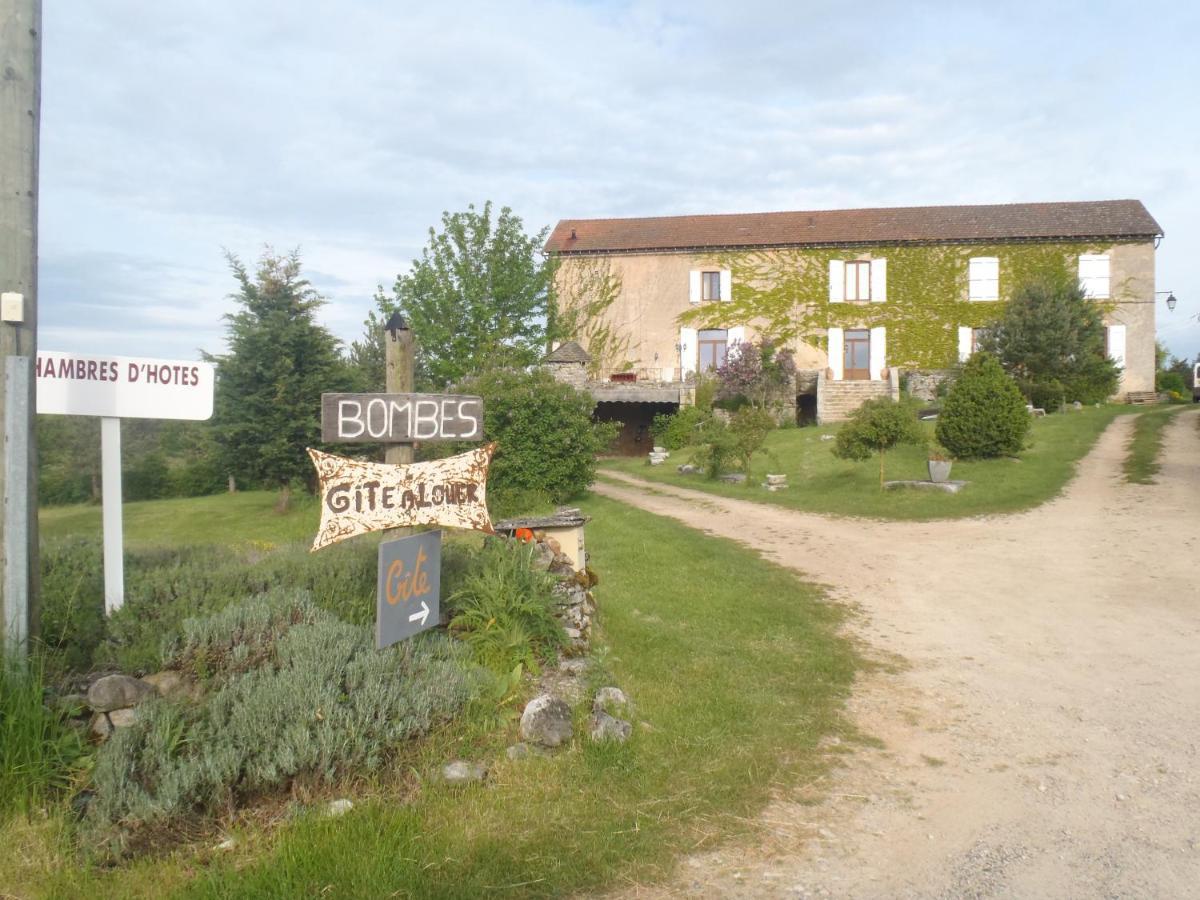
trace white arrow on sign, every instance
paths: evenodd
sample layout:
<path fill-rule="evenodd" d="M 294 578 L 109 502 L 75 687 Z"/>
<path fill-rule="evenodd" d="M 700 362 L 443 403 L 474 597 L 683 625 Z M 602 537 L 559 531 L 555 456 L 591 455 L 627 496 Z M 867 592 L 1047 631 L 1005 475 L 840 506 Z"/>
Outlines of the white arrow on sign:
<path fill-rule="evenodd" d="M 430 613 L 430 609 L 426 602 L 422 600 L 421 607 L 421 611 L 411 614 L 408 618 L 409 622 L 419 621 L 421 625 L 424 625 Z"/>

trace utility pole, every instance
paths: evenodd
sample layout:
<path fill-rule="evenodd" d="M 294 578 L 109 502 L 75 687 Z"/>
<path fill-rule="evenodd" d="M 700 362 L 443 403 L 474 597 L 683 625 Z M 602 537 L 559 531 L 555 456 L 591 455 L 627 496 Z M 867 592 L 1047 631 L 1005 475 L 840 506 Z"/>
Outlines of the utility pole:
<path fill-rule="evenodd" d="M 24 662 L 30 636 L 38 631 L 38 581 L 34 362 L 36 358 L 38 171 L 41 64 L 41 0 L 0 0 L 0 245 L 0 413 L 5 435 L 0 447 L 0 495 L 3 499 L 3 514 L 0 518 L 2 570 L 4 656 L 9 661 Z"/>

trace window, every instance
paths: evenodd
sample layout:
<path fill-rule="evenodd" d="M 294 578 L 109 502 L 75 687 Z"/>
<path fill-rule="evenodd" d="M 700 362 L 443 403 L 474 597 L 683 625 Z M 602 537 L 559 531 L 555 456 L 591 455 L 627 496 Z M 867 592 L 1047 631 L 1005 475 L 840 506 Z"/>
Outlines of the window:
<path fill-rule="evenodd" d="M 866 329 L 847 329 L 844 333 L 844 348 L 843 379 L 848 380 L 868 380 L 871 376 L 870 330 Z"/>
<path fill-rule="evenodd" d="M 978 257 L 969 259 L 969 300 L 977 301 L 998 300 L 998 257 Z"/>
<path fill-rule="evenodd" d="M 702 289 L 701 299 L 704 301 L 718 301 L 722 299 L 721 290 L 721 280 L 719 271 L 705 271 L 701 273 Z"/>
<path fill-rule="evenodd" d="M 1110 263 L 1108 254 L 1080 254 L 1079 259 L 1079 282 L 1081 290 L 1089 297 L 1099 299 L 1105 299 L 1110 297 Z"/>
<path fill-rule="evenodd" d="M 844 296 L 846 301 L 871 301 L 871 266 L 870 261 L 862 260 L 855 260 L 845 262 L 845 287 Z"/>
<path fill-rule="evenodd" d="M 698 336 L 699 358 L 699 368 L 702 373 L 718 368 L 725 361 L 727 346 L 727 331 L 723 329 L 700 330 Z"/>

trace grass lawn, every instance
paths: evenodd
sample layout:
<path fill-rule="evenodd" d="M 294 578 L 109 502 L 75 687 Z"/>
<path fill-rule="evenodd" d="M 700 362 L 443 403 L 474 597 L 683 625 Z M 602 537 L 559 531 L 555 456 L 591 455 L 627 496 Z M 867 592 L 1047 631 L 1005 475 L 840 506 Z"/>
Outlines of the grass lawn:
<path fill-rule="evenodd" d="M 1142 484 L 1154 483 L 1154 477 L 1160 469 L 1159 459 L 1163 444 L 1163 430 L 1173 416 L 1188 407 L 1181 405 L 1155 408 L 1139 415 L 1135 423 L 1133 437 L 1128 448 L 1128 453 L 1124 466 L 1125 478 L 1128 482 Z"/>
<path fill-rule="evenodd" d="M 1028 447 L 1018 460 L 954 461 L 951 478 L 970 482 L 958 495 L 912 489 L 879 491 L 877 457 L 865 462 L 842 461 L 832 455 L 832 440 L 821 440 L 837 432 L 838 425 L 777 430 L 767 437 L 766 452 L 755 458 L 752 474 L 742 486 L 707 480 L 703 475 L 680 475 L 675 467 L 690 460 L 692 450 L 675 451 L 664 465 L 651 468 L 642 457 L 604 460 L 601 471 L 617 471 L 654 481 L 816 513 L 889 519 L 922 520 L 1009 512 L 1034 507 L 1058 494 L 1074 472 L 1075 466 L 1114 417 L 1133 411 L 1127 406 L 1113 405 L 1033 419 Z M 927 480 L 925 449 L 906 445 L 886 454 L 887 480 Z M 760 486 L 767 472 L 788 474 L 789 489 L 769 494 Z"/>
<path fill-rule="evenodd" d="M 859 661 L 847 641 L 836 635 L 841 612 L 824 601 L 819 590 L 741 547 L 596 497 L 586 502 L 589 550 L 602 582 L 596 590 L 601 618 L 602 665 L 637 704 L 634 735 L 626 746 L 597 746 L 580 740 L 552 757 L 507 761 L 503 748 L 515 738 L 511 718 L 500 734 L 461 728 L 431 737 L 339 820 L 304 814 L 273 829 L 244 826 L 232 851 L 211 850 L 220 838 L 111 870 L 82 866 L 72 854 L 64 814 L 0 825 L 0 885 L 17 896 L 88 897 L 399 897 L 450 898 L 555 896 L 668 877 L 678 857 L 746 833 L 756 812 L 773 796 L 814 780 L 826 764 L 816 747 L 823 734 L 851 735 L 840 713 Z M 285 519 L 271 519 L 270 506 L 245 496 L 129 505 L 125 516 L 129 533 L 140 540 L 162 532 L 274 542 L 304 528 Z M 455 756 L 480 760 L 492 767 L 486 784 L 454 789 L 427 777 Z M 261 515 L 258 531 L 226 514 L 221 502 Z M 46 532 L 65 532 L 67 518 L 53 518 Z"/>

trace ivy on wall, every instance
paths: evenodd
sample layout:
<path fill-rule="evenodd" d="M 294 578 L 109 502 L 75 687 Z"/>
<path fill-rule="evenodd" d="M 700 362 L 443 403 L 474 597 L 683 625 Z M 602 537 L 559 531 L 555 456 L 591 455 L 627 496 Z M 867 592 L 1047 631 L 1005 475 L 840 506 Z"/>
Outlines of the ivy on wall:
<path fill-rule="evenodd" d="M 732 300 L 719 304 L 702 304 L 679 315 L 679 325 L 700 328 L 721 328 L 753 322 L 762 334 L 780 343 L 801 341 L 823 350 L 826 346 L 825 330 L 829 327 L 886 327 L 888 364 L 913 369 L 942 369 L 958 364 L 958 326 L 981 328 L 993 324 L 1018 285 L 1037 278 L 1075 280 L 1079 254 L 1109 250 L 1078 242 L 1050 242 L 1021 244 L 895 245 L 854 248 L 791 249 L 729 252 L 715 257 L 721 267 L 732 269 Z M 887 258 L 887 300 L 879 303 L 829 302 L 829 260 Z M 968 262 L 972 257 L 996 257 L 999 261 L 999 301 L 968 301 Z M 1113 283 L 1109 305 L 1115 304 L 1128 286 Z"/>

